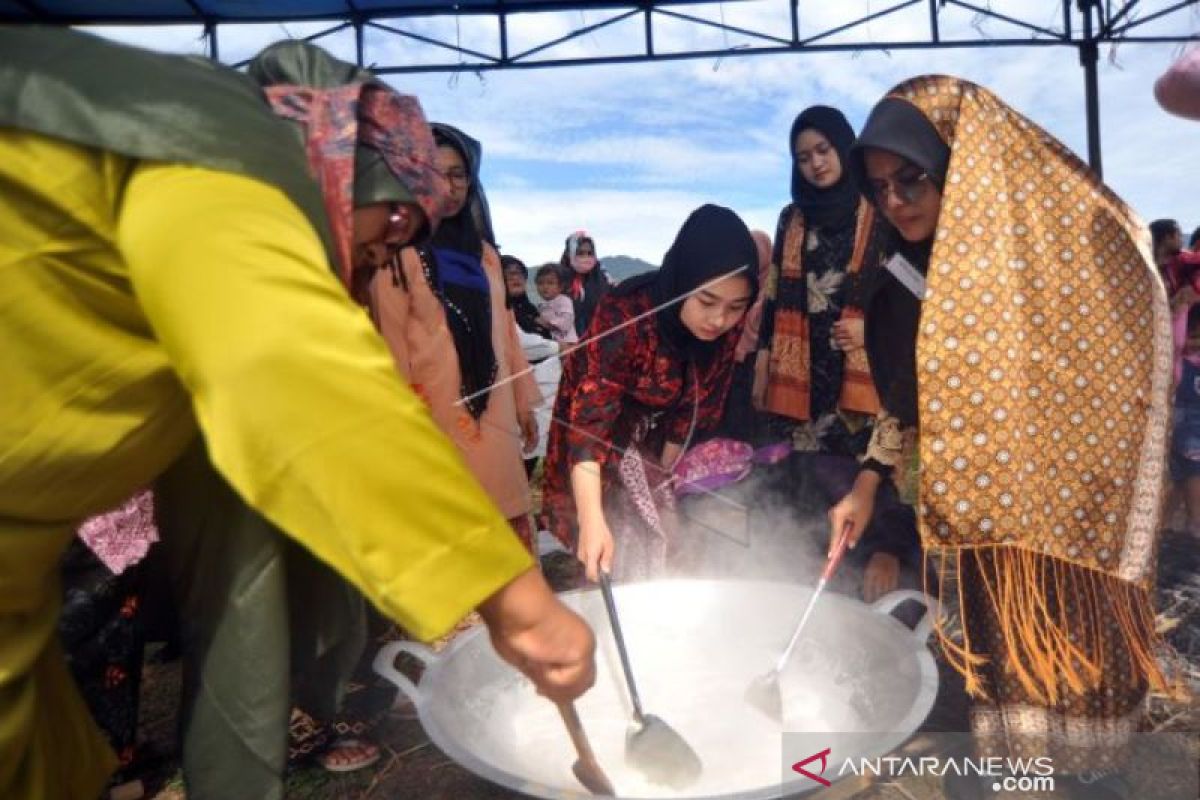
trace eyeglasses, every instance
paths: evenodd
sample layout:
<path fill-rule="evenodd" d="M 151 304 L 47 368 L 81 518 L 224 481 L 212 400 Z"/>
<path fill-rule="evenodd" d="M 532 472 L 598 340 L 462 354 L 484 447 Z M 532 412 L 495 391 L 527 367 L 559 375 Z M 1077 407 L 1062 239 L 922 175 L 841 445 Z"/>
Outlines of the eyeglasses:
<path fill-rule="evenodd" d="M 881 206 L 886 205 L 888 194 L 892 194 L 901 204 L 909 205 L 920 201 L 930 186 L 930 177 L 928 172 L 920 172 L 908 172 L 901 174 L 894 174 L 891 179 L 871 179 L 868 183 L 876 203 Z"/>
<path fill-rule="evenodd" d="M 464 170 L 458 169 L 452 169 L 446 172 L 440 174 L 453 184 L 462 186 L 470 183 L 470 176 Z"/>

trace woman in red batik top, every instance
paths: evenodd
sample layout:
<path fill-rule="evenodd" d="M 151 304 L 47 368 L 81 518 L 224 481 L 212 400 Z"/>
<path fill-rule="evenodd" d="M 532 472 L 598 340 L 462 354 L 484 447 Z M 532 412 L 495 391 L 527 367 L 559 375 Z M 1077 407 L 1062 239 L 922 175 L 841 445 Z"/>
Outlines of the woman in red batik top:
<path fill-rule="evenodd" d="M 651 577 L 665 570 L 668 547 L 675 525 L 670 468 L 696 432 L 715 426 L 721 416 L 728 391 L 744 315 L 758 292 L 756 247 L 745 224 L 731 210 L 707 204 L 693 212 L 681 228 L 660 269 L 624 281 L 600 302 L 585 335 L 586 343 L 566 357 L 551 428 L 545 474 L 544 505 L 552 532 L 567 546 L 574 546 L 592 581 L 602 569 L 620 579 Z"/>

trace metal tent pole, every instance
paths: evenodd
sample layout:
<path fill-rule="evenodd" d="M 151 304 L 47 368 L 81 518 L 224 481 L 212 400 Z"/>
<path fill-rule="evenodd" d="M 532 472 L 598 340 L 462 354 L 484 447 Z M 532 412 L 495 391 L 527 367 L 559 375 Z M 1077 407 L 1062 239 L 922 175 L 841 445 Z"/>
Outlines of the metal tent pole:
<path fill-rule="evenodd" d="M 1093 19 L 1093 11 L 1097 8 L 1099 0 L 1078 0 L 1079 8 L 1083 15 L 1084 40 L 1079 45 L 1080 62 L 1084 69 L 1089 165 L 1102 178 L 1101 134 L 1100 125 L 1098 72 L 1099 48 L 1094 34 Z"/>

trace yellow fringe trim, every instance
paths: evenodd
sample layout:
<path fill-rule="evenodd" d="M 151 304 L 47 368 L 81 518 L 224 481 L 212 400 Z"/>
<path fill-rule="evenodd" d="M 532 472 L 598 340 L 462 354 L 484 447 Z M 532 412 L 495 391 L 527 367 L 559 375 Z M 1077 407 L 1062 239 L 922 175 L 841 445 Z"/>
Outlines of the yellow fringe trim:
<path fill-rule="evenodd" d="M 1055 707 L 1064 698 L 1065 690 L 1076 695 L 1100 689 L 1105 652 L 1117 641 L 1128 651 L 1131 674 L 1146 680 L 1150 689 L 1179 694 L 1179 684 L 1168 681 L 1155 655 L 1167 647 L 1156 630 L 1151 592 L 1108 574 L 1022 548 L 998 545 L 926 551 L 926 560 L 935 559 L 941 591 L 956 587 L 961 627 L 961 642 L 951 637 L 940 614 L 935 629 L 948 663 L 964 677 L 966 691 L 973 697 L 987 698 L 987 691 L 979 668 L 991 661 L 992 655 L 972 637 L 963 593 L 969 591 L 986 596 L 1009 654 L 1004 667 L 1037 702 Z M 964 586 L 963 565 L 973 566 L 974 577 L 981 585 Z M 1068 599 L 1075 612 L 1068 616 Z"/>

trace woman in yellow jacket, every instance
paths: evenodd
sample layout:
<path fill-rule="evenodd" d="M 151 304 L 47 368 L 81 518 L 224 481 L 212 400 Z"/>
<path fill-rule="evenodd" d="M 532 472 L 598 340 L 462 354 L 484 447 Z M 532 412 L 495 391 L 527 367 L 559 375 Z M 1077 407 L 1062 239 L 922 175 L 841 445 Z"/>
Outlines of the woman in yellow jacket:
<path fill-rule="evenodd" d="M 79 520 L 122 500 L 175 462 L 199 430 L 215 467 L 247 503 L 362 591 L 376 606 L 419 636 L 435 637 L 478 606 L 499 652 L 553 698 L 577 697 L 593 680 L 592 636 L 583 622 L 557 602 L 527 555 L 415 396 L 399 382 L 383 344 L 327 267 L 332 246 L 322 202 L 294 133 L 272 115 L 256 86 L 230 70 L 186 58 L 144 53 L 66 30 L 0 29 L 0 353 L 0 708 L 0 797 L 93 799 L 114 762 L 78 696 L 54 640 L 57 559 Z M 387 236 L 393 207 L 374 203 L 355 212 L 350 253 L 362 260 Z"/>

